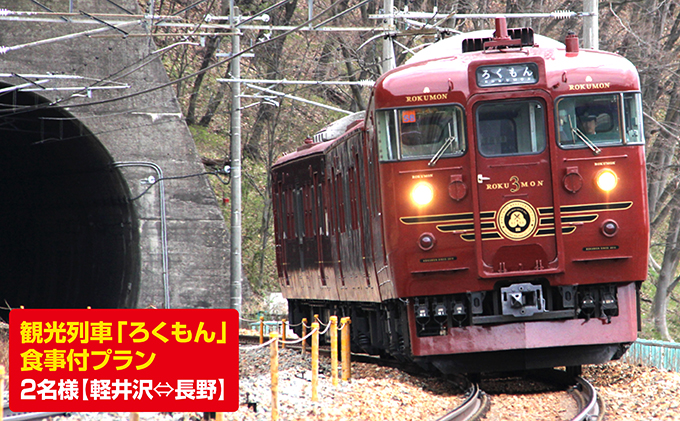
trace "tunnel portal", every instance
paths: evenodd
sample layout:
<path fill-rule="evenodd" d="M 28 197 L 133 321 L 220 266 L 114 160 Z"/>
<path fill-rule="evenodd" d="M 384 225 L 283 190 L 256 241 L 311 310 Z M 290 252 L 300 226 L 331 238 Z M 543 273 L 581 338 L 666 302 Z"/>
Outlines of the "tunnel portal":
<path fill-rule="evenodd" d="M 135 306 L 139 287 L 139 225 L 126 183 L 119 171 L 113 167 L 113 160 L 99 140 L 68 112 L 50 105 L 47 100 L 33 93 L 0 87 L 0 255 L 0 306 L 7 308 L 87 308 L 122 308 Z M 0 317 L 7 320 L 7 309 Z"/>

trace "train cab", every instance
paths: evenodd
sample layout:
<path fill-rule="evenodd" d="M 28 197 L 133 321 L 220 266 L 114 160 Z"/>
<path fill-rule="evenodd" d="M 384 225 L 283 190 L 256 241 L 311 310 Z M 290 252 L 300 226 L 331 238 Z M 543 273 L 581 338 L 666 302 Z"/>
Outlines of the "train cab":
<path fill-rule="evenodd" d="M 616 54 L 579 49 L 572 36 L 566 46 L 544 38 L 537 41 L 529 29 L 511 30 L 508 37 L 493 35 L 443 41 L 437 50 L 414 56 L 406 65 L 385 75 L 377 84 L 368 129 L 375 130 L 381 161 L 380 172 L 386 223 L 396 227 L 386 232 L 386 246 L 397 296 L 409 299 L 413 354 L 472 353 L 525 348 L 539 349 L 555 346 L 590 346 L 618 335 L 622 344 L 635 341 L 637 326 L 636 286 L 646 278 L 648 225 L 640 85 L 634 65 Z M 592 351 L 591 361 L 607 359 L 622 352 L 617 346 Z M 548 333 L 557 329 L 565 335 L 562 342 Z M 579 324 L 595 319 L 586 329 Z M 521 333 L 508 333 L 522 325 Z M 525 327 L 537 328 L 530 335 Z"/>

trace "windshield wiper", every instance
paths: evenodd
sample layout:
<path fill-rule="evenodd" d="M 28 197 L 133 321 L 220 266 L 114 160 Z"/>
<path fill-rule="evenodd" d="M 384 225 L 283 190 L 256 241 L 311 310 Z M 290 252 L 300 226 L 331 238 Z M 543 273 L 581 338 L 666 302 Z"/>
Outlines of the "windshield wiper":
<path fill-rule="evenodd" d="M 449 136 L 445 141 L 444 143 L 431 159 L 428 164 L 429 167 L 433 167 L 437 162 L 447 148 L 450 147 L 453 142 L 457 140 L 458 139 L 454 136 Z"/>
<path fill-rule="evenodd" d="M 571 118 L 570 114 L 568 117 L 570 128 L 571 128 L 572 136 L 576 135 L 580 140 L 590 148 L 595 155 L 601 154 L 601 149 L 594 144 L 580 129 L 574 127 Z"/>

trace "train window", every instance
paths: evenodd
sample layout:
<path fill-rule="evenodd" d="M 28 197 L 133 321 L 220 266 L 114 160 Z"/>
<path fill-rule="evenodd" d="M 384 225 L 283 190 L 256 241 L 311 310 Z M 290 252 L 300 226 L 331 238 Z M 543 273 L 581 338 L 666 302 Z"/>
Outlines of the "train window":
<path fill-rule="evenodd" d="M 539 101 L 533 100 L 498 102 L 481 104 L 477 109 L 477 134 L 479 149 L 483 156 L 498 156 L 539 153 L 545 149 L 545 114 L 543 105 Z"/>
<path fill-rule="evenodd" d="M 402 158 L 423 158 L 430 159 L 436 155 L 461 155 L 464 151 L 465 145 L 463 131 L 463 115 L 460 107 L 450 105 L 446 106 L 429 107 L 399 110 L 400 144 Z"/>
<path fill-rule="evenodd" d="M 644 133 L 642 124 L 643 120 L 641 94 L 639 93 L 628 93 L 623 95 L 624 101 L 624 127 L 626 136 L 624 140 L 625 143 L 643 143 L 644 141 L 643 133 Z"/>
<path fill-rule="evenodd" d="M 639 112 L 637 102 L 639 102 L 633 94 L 627 94 L 622 102 L 622 94 L 608 94 L 584 95 L 563 97 L 557 100 L 556 106 L 557 114 L 556 118 L 558 142 L 563 148 L 589 148 L 597 151 L 597 146 L 617 145 L 625 142 L 638 143 L 642 141 Z M 624 120 L 626 127 L 626 140 L 622 134 L 621 115 L 624 115 Z M 627 111 L 623 112 L 625 102 Z"/>
<path fill-rule="evenodd" d="M 305 228 L 304 221 L 304 215 L 303 196 L 302 187 L 297 187 L 294 191 L 295 196 L 294 207 L 295 231 L 295 237 L 299 239 L 299 244 L 303 244 L 303 240 Z"/>
<path fill-rule="evenodd" d="M 380 146 L 379 149 L 379 158 L 381 161 L 398 159 L 398 147 L 396 129 L 397 129 L 396 122 L 396 110 L 390 110 L 388 111 L 379 111 L 377 114 L 378 125 L 377 123 L 377 132 Z"/>
<path fill-rule="evenodd" d="M 463 127 L 464 117 L 462 107 L 455 105 L 447 105 L 397 110 L 381 111 L 377 112 L 378 120 L 378 136 L 380 144 L 380 160 L 394 160 L 400 158 L 412 159 L 410 158 L 430 159 L 436 155 L 442 156 L 461 155 L 465 152 L 466 145 Z"/>

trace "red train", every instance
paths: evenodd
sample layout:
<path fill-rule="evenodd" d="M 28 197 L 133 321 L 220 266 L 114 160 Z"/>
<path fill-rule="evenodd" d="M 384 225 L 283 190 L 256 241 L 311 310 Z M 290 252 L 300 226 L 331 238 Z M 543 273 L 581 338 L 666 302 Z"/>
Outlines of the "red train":
<path fill-rule="evenodd" d="M 368 110 L 333 123 L 298 150 L 279 159 L 272 170 L 277 262 L 281 288 L 289 303 L 290 322 L 294 324 L 318 312 L 325 321 L 330 313 L 352 317 L 352 344 L 356 350 L 414 361 L 447 372 L 497 371 L 599 363 L 620 357 L 636 338 L 640 324 L 639 285 L 646 279 L 649 242 L 643 129 L 639 77 L 631 62 L 613 53 L 579 49 L 577 37 L 570 33 L 564 44 L 536 35 L 528 28 L 506 29 L 504 18 L 498 18 L 493 36 L 454 36 L 425 49 L 403 65 L 383 75 L 374 86 Z"/>

